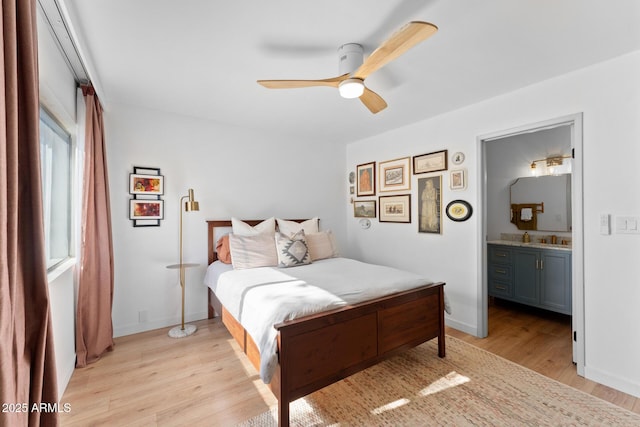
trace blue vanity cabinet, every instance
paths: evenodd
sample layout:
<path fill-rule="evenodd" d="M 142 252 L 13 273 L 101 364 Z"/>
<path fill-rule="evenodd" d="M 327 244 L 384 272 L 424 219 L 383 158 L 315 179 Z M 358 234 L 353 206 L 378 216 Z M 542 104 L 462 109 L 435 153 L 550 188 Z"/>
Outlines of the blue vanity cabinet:
<path fill-rule="evenodd" d="M 551 250 L 541 250 L 540 283 L 540 306 L 544 308 L 566 314 L 572 314 L 572 279 L 571 252 L 566 252 Z"/>
<path fill-rule="evenodd" d="M 543 249 L 531 247 L 489 244 L 488 249 L 489 256 L 488 275 L 489 284 L 488 289 L 489 296 L 500 298 L 565 314 L 571 314 L 571 252 L 565 250 Z M 508 273 L 503 276 L 499 275 L 503 271 Z"/>

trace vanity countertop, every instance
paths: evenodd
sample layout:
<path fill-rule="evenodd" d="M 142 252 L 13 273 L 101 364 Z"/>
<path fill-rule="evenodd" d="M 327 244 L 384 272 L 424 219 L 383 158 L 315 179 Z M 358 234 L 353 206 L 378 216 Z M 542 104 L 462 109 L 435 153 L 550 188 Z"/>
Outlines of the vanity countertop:
<path fill-rule="evenodd" d="M 527 247 L 541 249 L 549 249 L 572 252 L 572 247 L 569 245 L 553 244 L 534 242 L 527 243 L 523 242 L 506 240 L 495 240 L 486 242 L 489 244 L 493 244 L 510 246 Z"/>

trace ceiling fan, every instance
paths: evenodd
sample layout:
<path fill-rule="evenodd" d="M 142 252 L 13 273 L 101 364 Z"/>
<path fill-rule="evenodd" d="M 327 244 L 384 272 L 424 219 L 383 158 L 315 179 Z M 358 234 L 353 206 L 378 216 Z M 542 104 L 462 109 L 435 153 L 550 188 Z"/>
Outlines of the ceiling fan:
<path fill-rule="evenodd" d="M 325 86 L 338 88 L 341 96 L 347 98 L 359 98 L 364 105 L 373 113 L 377 113 L 387 107 L 386 103 L 378 94 L 367 88 L 364 84 L 365 79 L 372 73 L 381 68 L 436 32 L 438 28 L 430 23 L 419 21 L 412 21 L 400 29 L 384 42 L 367 58 L 363 61 L 363 49 L 361 45 L 353 43 L 345 44 L 338 49 L 339 57 L 339 66 L 340 76 L 331 78 L 318 80 L 257 80 L 259 84 L 270 89 L 278 89 L 301 88 L 316 86 Z"/>

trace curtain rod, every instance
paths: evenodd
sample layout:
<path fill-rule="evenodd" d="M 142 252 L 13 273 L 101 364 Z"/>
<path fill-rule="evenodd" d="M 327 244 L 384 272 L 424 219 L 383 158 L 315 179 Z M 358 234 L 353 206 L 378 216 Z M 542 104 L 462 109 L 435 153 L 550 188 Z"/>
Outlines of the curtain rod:
<path fill-rule="evenodd" d="M 76 81 L 79 85 L 88 84 L 90 81 L 89 75 L 71 35 L 67 25 L 64 19 L 57 0 L 38 0 L 38 5 L 48 25 L 50 31 L 67 64 L 72 72 Z"/>

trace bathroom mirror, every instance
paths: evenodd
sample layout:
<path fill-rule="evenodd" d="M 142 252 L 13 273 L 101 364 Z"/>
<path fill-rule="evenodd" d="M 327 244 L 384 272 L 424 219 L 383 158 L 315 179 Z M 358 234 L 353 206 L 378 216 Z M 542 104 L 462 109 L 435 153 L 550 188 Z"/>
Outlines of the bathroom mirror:
<path fill-rule="evenodd" d="M 510 185 L 510 200 L 511 204 L 533 205 L 538 207 L 535 220 L 535 228 L 527 227 L 527 220 L 522 222 L 513 218 L 515 212 L 511 211 L 512 221 L 519 229 L 562 232 L 571 232 L 571 174 L 526 177 L 518 178 Z M 518 212 L 517 215 L 527 216 L 529 212 L 525 214 Z"/>

